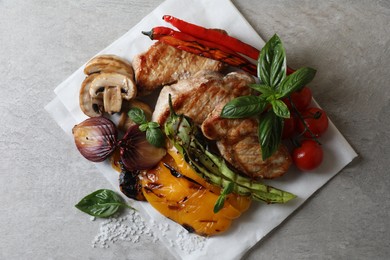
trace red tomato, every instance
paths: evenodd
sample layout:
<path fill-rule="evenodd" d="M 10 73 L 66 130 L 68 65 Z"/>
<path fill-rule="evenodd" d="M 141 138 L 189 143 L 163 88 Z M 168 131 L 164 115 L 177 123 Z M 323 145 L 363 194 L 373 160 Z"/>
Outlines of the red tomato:
<path fill-rule="evenodd" d="M 321 136 L 327 129 L 328 127 L 328 118 L 324 110 L 317 108 L 311 107 L 301 112 L 301 114 L 307 126 L 313 134 L 317 137 Z M 297 120 L 297 128 L 299 133 L 301 133 L 306 130 L 301 120 Z M 308 131 L 304 132 L 304 136 L 308 137 L 312 137 Z"/>
<path fill-rule="evenodd" d="M 310 139 L 311 140 L 306 140 L 302 141 L 301 146 L 294 149 L 292 155 L 293 161 L 294 163 L 297 167 L 298 168 L 303 171 L 308 171 L 312 170 L 316 168 L 322 163 L 323 157 L 323 151 L 320 145 L 315 141 Z"/>
<path fill-rule="evenodd" d="M 311 102 L 312 98 L 312 94 L 311 90 L 307 87 L 303 87 L 300 91 L 292 93 L 290 97 L 295 106 L 298 110 L 303 110 L 309 106 Z M 289 108 L 291 111 L 291 107 L 292 107 L 290 102 L 287 98 L 283 99 L 283 100 Z"/>
<path fill-rule="evenodd" d="M 284 125 L 283 129 L 282 138 L 283 139 L 291 138 L 293 135 L 295 131 L 295 119 L 291 114 L 290 118 L 284 119 Z"/>

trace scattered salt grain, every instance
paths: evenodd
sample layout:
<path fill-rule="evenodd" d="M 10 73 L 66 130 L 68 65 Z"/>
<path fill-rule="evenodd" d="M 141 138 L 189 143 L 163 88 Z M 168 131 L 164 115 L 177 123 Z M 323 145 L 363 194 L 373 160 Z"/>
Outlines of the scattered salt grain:
<path fill-rule="evenodd" d="M 106 219 L 100 223 L 99 231 L 92 242 L 92 247 L 107 248 L 112 244 L 118 241 L 125 241 L 135 243 L 137 243 L 146 238 L 150 238 L 154 243 L 160 240 L 159 239 L 155 232 L 156 232 L 168 242 L 169 246 L 174 247 L 188 254 L 204 249 L 207 241 L 207 238 L 190 233 L 183 228 L 179 229 L 175 234 L 175 228 L 172 229 L 168 223 L 158 223 L 154 220 L 150 220 L 147 225 L 140 215 L 137 211 L 130 211 L 127 215 L 119 217 L 118 215 Z M 174 236 L 174 240 L 170 239 Z"/>
<path fill-rule="evenodd" d="M 156 239 L 153 232 L 148 228 L 145 225 L 144 221 L 141 217 L 139 213 L 135 211 L 130 211 L 127 215 L 123 217 L 119 217 L 115 216 L 109 218 L 100 223 L 99 233 L 97 234 L 92 242 L 92 247 L 95 248 L 95 247 L 106 248 L 110 246 L 108 245 L 114 243 L 117 241 L 129 241 L 133 243 L 137 243 L 141 240 L 141 236 L 146 236 L 151 238 L 154 240 Z"/>
<path fill-rule="evenodd" d="M 183 251 L 189 254 L 195 251 L 200 251 L 204 248 L 207 241 L 207 238 L 199 236 L 195 234 L 190 233 L 184 229 L 180 229 L 177 233 L 177 239 L 175 240 L 175 244 L 178 245 L 178 248 Z"/>

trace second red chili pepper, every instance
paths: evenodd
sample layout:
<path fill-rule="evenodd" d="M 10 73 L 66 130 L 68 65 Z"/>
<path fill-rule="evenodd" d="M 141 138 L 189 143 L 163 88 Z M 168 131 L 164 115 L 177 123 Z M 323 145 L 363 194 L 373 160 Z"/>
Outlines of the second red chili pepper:
<path fill-rule="evenodd" d="M 181 31 L 196 38 L 217 44 L 231 50 L 245 55 L 257 61 L 259 56 L 260 51 L 252 46 L 235 38 L 223 33 L 221 30 L 210 29 L 190 23 L 172 16 L 168 15 L 164 15 L 163 20 L 171 24 Z M 287 66 L 287 76 L 295 71 Z"/>
<path fill-rule="evenodd" d="M 209 42 L 201 39 L 198 39 L 192 36 L 182 32 L 176 31 L 170 28 L 164 27 L 154 27 L 150 32 L 141 32 L 148 36 L 153 40 L 158 40 L 163 42 L 174 47 L 197 55 L 213 59 L 224 62 L 232 66 L 237 67 L 246 71 L 255 76 L 256 76 L 257 72 L 257 67 L 248 60 L 231 50 L 213 42 Z"/>

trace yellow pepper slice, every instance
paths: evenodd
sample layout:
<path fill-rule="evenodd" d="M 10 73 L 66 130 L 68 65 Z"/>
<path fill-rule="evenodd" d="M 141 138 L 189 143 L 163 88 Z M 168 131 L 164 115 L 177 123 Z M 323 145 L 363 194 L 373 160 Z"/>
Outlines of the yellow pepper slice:
<path fill-rule="evenodd" d="M 229 228 L 233 220 L 239 217 L 242 213 L 248 209 L 251 203 L 251 198 L 230 194 L 227 198 L 223 207 L 217 214 L 213 212 L 214 205 L 218 198 L 220 193 L 220 188 L 208 183 L 195 172 L 174 149 L 168 149 L 168 153 L 156 167 L 143 173 L 142 178 L 142 190 L 147 201 L 157 210 L 165 216 L 180 224 L 189 231 L 204 236 L 210 236 L 224 232 Z M 165 163 L 177 170 L 182 176 L 174 176 L 164 164 Z"/>

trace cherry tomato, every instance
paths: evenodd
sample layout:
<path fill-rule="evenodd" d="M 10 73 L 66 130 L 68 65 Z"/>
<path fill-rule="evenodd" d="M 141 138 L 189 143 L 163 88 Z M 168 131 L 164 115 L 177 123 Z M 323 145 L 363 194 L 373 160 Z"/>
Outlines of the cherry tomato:
<path fill-rule="evenodd" d="M 301 116 L 303 117 L 305 122 L 307 126 L 313 134 L 317 137 L 321 136 L 327 129 L 328 127 L 328 118 L 324 110 L 317 108 L 311 107 L 301 112 Z M 308 137 L 312 137 L 308 131 L 306 131 L 304 126 L 301 120 L 297 119 L 297 129 L 299 133 L 305 132 L 304 136 Z"/>
<path fill-rule="evenodd" d="M 302 141 L 301 146 L 294 149 L 292 155 L 293 161 L 297 168 L 298 168 L 303 171 L 308 171 L 312 170 L 316 168 L 322 163 L 323 157 L 323 150 L 321 146 L 315 141 L 310 139 L 311 140 L 306 140 Z"/>
<path fill-rule="evenodd" d="M 282 139 L 287 139 L 292 137 L 295 131 L 295 119 L 291 114 L 290 118 L 288 118 L 284 119 L 284 124 L 282 136 Z"/>
<path fill-rule="evenodd" d="M 312 98 L 312 93 L 309 87 L 304 87 L 299 91 L 295 92 L 290 95 L 291 99 L 295 106 L 298 110 L 303 110 L 309 106 L 311 102 Z M 290 100 L 289 102 L 288 98 L 283 99 L 283 100 L 291 111 L 291 109 L 292 106 Z"/>

